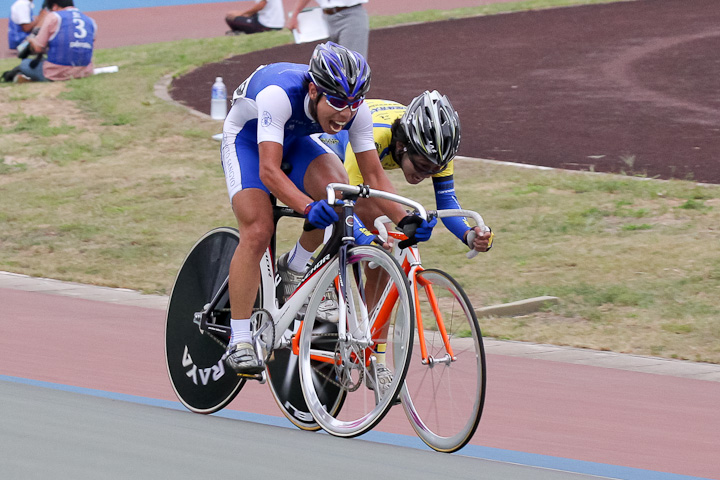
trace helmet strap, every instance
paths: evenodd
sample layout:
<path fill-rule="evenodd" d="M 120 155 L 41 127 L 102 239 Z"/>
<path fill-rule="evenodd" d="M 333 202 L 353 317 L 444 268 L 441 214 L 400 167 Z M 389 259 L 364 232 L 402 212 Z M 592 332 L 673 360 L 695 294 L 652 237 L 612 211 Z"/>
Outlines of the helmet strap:
<path fill-rule="evenodd" d="M 390 154 L 392 158 L 398 166 L 401 166 L 402 150 L 407 147 L 404 142 L 399 139 L 402 133 L 402 128 L 400 124 L 400 120 L 398 117 L 391 126 L 391 139 L 390 144 L 394 147 L 390 150 Z"/>
<path fill-rule="evenodd" d="M 392 158 L 396 164 L 400 167 L 402 167 L 401 162 L 403 154 L 407 151 L 407 147 L 401 143 L 403 142 L 395 141 L 393 142 L 394 148 L 390 152 Z"/>

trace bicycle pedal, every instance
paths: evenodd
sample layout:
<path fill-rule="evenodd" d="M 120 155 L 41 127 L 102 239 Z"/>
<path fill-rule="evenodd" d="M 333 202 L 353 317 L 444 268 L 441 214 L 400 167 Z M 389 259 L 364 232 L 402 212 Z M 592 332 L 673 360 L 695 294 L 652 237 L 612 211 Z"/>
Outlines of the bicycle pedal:
<path fill-rule="evenodd" d="M 243 378 L 254 380 L 260 380 L 262 379 L 263 375 L 262 373 L 255 374 L 243 373 L 236 373 L 237 376 Z"/>
<path fill-rule="evenodd" d="M 238 377 L 250 380 L 255 380 L 259 382 L 260 384 L 264 384 L 266 381 L 266 375 L 265 371 L 262 371 L 262 372 L 254 374 L 248 373 L 235 373 Z"/>

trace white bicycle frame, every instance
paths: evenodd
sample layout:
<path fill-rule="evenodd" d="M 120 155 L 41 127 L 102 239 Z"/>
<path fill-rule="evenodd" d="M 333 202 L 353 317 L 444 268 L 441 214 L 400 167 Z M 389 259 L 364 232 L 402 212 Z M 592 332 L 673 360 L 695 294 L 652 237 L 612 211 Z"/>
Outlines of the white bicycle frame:
<path fill-rule="evenodd" d="M 325 270 L 330 267 L 337 267 L 337 257 L 333 262 L 329 254 L 319 260 L 307 274 L 299 286 L 285 304 L 280 308 L 274 292 L 280 280 L 273 264 L 269 246 L 263 256 L 260 263 L 261 273 L 261 284 L 263 292 L 273 292 L 273 295 L 263 294 L 261 308 L 269 313 L 274 322 L 276 333 L 273 348 L 288 346 L 290 339 L 283 334 L 289 329 L 307 299 L 316 288 Z M 412 208 L 423 218 L 427 220 L 427 212 L 421 204 L 405 197 L 391 193 L 372 189 L 363 185 L 355 186 L 336 183 L 330 183 L 326 188 L 328 203 L 334 205 L 336 201 L 336 191 L 354 195 L 358 194 L 366 198 L 380 198 L 396 202 Z M 359 324 L 350 325 L 352 331 L 363 331 L 367 342 L 372 342 L 370 331 L 369 315 L 363 303 L 359 302 L 362 310 L 359 316 L 354 307 L 356 302 L 348 302 L 343 295 L 338 295 L 339 309 L 338 335 L 341 340 L 347 338 L 347 304 L 351 305 L 351 316 L 354 322 L 359 318 Z M 333 225 L 326 229 L 326 240 L 331 234 Z M 354 237 L 343 237 L 343 240 L 354 240 Z M 324 294 L 324 292 L 317 292 L 313 294 Z M 318 352 L 322 356 L 328 353 Z"/>

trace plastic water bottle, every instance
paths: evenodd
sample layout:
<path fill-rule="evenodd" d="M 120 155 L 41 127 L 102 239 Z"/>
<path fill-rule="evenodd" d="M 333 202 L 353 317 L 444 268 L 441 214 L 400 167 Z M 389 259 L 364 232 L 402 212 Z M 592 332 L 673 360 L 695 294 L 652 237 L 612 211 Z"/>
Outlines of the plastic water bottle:
<path fill-rule="evenodd" d="M 225 84 L 223 82 L 222 77 L 217 77 L 212 87 L 211 106 L 211 118 L 215 120 L 224 120 L 227 114 L 227 92 Z"/>

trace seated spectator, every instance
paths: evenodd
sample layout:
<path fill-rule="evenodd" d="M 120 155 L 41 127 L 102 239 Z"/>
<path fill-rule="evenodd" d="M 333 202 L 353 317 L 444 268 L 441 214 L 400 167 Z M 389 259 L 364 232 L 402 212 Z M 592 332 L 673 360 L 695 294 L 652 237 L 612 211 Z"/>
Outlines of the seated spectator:
<path fill-rule="evenodd" d="M 228 35 L 249 34 L 282 29 L 284 25 L 284 12 L 282 0 L 255 0 L 255 5 L 247 11 L 231 11 L 226 16 L 226 22 L 231 30 L 225 33 Z"/>
<path fill-rule="evenodd" d="M 32 52 L 40 55 L 36 59 L 27 58 L 23 60 L 19 67 L 21 81 L 60 81 L 76 78 L 82 78 L 93 74 L 92 57 L 97 26 L 94 20 L 81 12 L 74 6 L 73 0 L 46 0 L 45 5 L 50 11 L 45 18 L 36 37 L 29 39 Z M 42 59 L 42 54 L 46 54 L 47 59 Z"/>
<path fill-rule="evenodd" d="M 34 5 L 33 0 L 16 0 L 11 7 L 8 23 L 8 41 L 9 49 L 16 49 L 34 29 L 38 29 L 45 17 L 47 10 L 43 8 L 37 17 L 34 16 Z"/>

